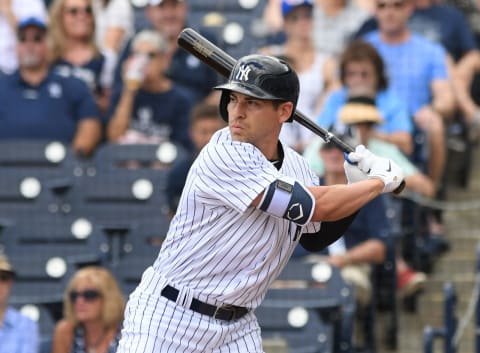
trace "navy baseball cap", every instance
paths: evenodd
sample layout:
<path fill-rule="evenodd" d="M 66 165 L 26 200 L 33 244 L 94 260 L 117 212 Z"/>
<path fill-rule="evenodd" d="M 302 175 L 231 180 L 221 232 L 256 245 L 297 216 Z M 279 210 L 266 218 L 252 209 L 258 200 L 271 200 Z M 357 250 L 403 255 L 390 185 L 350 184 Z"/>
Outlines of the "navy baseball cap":
<path fill-rule="evenodd" d="M 303 6 L 304 5 L 313 8 L 313 0 L 282 0 L 282 13 L 283 17 L 284 17 L 290 13 L 293 9 L 299 6 Z"/>
<path fill-rule="evenodd" d="M 26 17 L 28 18 L 21 19 L 18 24 L 17 26 L 17 30 L 19 31 L 31 26 L 39 28 L 46 31 L 47 27 L 46 23 L 43 19 L 36 17 Z"/>

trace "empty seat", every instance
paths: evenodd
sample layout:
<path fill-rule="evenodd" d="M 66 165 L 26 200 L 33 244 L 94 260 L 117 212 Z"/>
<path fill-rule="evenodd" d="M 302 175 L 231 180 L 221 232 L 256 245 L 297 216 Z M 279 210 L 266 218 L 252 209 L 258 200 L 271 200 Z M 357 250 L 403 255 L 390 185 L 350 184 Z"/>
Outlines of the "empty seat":
<path fill-rule="evenodd" d="M 79 211 L 86 215 L 92 216 L 100 220 L 130 220 L 151 217 L 168 214 L 168 205 L 164 191 L 166 186 L 166 175 L 151 175 L 147 177 L 141 177 L 135 173 L 127 175 L 121 172 L 98 176 L 86 179 L 83 187 L 83 192 L 75 207 Z"/>
<path fill-rule="evenodd" d="M 338 351 L 342 346 L 342 351 L 349 351 L 352 346 L 352 340 L 354 317 L 356 306 L 353 286 L 346 283 L 341 276 L 337 268 L 331 266 L 331 272 L 328 279 L 324 282 L 320 281 L 315 285 L 308 285 L 298 286 L 294 279 L 300 278 L 302 282 L 309 283 L 308 280 L 312 277 L 311 272 L 303 270 L 296 272 L 294 264 L 279 275 L 280 281 L 273 284 L 266 294 L 262 306 L 277 309 L 293 308 L 297 306 L 302 306 L 316 313 L 321 320 L 327 325 L 331 326 L 333 331 L 335 351 Z M 326 266 L 322 271 L 317 270 L 323 278 L 328 278 L 325 274 Z"/>
<path fill-rule="evenodd" d="M 182 158 L 186 153 L 185 149 L 178 145 L 169 142 L 165 142 L 160 144 L 117 144 L 111 143 L 102 145 L 95 154 L 95 164 L 99 173 L 122 170 L 131 172 L 140 176 L 145 170 L 160 173 L 164 170 L 169 169 L 177 158 Z"/>
<path fill-rule="evenodd" d="M 16 223 L 5 229 L 4 234 L 5 240 L 7 244 L 12 244 L 16 243 L 20 244 L 74 244 L 78 245 L 78 252 L 90 253 L 99 250 L 101 239 L 100 231 L 88 217 L 83 217 L 79 214 L 74 215 L 48 214 L 42 215 L 35 215 L 31 217 L 20 217 L 16 219 Z"/>
<path fill-rule="evenodd" d="M 289 353 L 327 353 L 333 351 L 332 327 L 324 324 L 313 310 L 298 306 L 291 308 L 272 308 L 261 305 L 255 311 L 261 330 L 263 339 L 271 339 L 277 337 L 284 339 L 287 343 Z"/>

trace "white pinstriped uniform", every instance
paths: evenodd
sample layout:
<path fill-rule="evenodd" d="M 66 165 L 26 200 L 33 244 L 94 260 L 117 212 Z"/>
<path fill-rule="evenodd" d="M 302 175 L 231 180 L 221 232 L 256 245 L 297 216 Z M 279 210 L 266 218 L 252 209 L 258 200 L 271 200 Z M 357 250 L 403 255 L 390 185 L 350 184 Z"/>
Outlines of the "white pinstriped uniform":
<path fill-rule="evenodd" d="M 158 257 L 153 266 L 145 271 L 140 285 L 131 295 L 127 306 L 123 334 L 118 353 L 189 352 L 262 352 L 260 332 L 253 312 L 238 320 L 229 322 L 215 319 L 188 309 L 192 298 L 215 305 L 230 304 L 254 309 L 260 304 L 269 286 L 286 264 L 299 239 L 299 233 L 313 233 L 319 231 L 320 223 L 309 223 L 297 232 L 297 225 L 289 221 L 271 216 L 260 210 L 249 206 L 256 197 L 281 175 L 287 175 L 308 186 L 318 185 L 318 179 L 305 160 L 290 148 L 284 146 L 284 160 L 279 172 L 256 147 L 250 144 L 231 140 L 229 129 L 225 128 L 216 133 L 191 167 L 177 211 Z M 167 283 L 181 291 L 176 303 L 161 296 L 160 292 Z"/>

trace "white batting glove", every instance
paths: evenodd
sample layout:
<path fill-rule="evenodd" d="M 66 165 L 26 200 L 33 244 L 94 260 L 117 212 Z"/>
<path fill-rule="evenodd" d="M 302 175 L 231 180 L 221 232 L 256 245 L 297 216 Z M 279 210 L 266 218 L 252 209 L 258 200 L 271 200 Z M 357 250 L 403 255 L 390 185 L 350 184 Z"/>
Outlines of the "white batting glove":
<path fill-rule="evenodd" d="M 394 191 L 402 182 L 404 178 L 404 175 L 400 167 L 395 163 L 389 159 L 377 156 L 362 145 L 356 147 L 355 151 L 348 154 L 348 160 L 352 163 L 357 163 L 358 169 L 367 175 L 368 178 L 380 178 L 385 184 L 383 192 L 385 193 Z"/>
<path fill-rule="evenodd" d="M 368 175 L 360 170 L 357 165 L 349 163 L 350 162 L 346 161 L 344 163 L 345 176 L 346 175 L 348 182 L 348 184 L 350 184 L 368 179 Z"/>

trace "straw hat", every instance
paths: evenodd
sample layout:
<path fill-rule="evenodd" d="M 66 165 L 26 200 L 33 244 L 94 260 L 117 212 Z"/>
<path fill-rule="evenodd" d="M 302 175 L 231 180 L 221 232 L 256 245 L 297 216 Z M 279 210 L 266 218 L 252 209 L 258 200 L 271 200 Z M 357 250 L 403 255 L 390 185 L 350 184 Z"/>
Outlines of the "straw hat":
<path fill-rule="evenodd" d="M 338 116 L 340 121 L 348 125 L 362 123 L 371 123 L 378 124 L 383 122 L 383 118 L 375 105 L 375 101 L 372 97 L 364 95 L 356 95 L 348 98 L 348 100 L 345 104 L 340 110 Z"/>
<path fill-rule="evenodd" d="M 15 274 L 15 272 L 12 265 L 10 263 L 8 259 L 4 254 L 0 253 L 0 272 L 8 273 L 14 276 Z"/>

